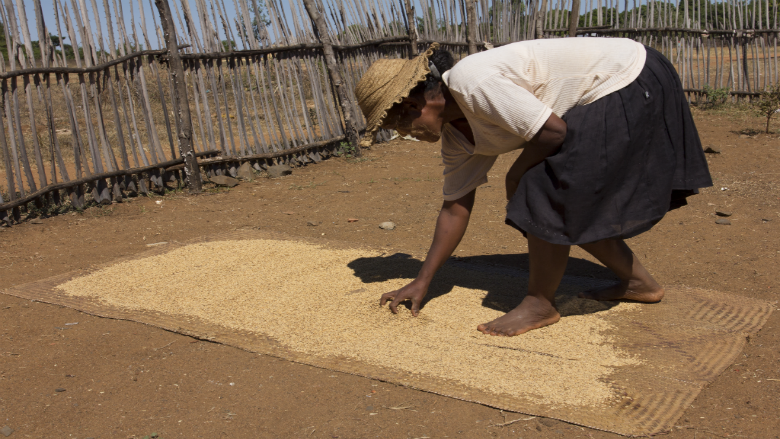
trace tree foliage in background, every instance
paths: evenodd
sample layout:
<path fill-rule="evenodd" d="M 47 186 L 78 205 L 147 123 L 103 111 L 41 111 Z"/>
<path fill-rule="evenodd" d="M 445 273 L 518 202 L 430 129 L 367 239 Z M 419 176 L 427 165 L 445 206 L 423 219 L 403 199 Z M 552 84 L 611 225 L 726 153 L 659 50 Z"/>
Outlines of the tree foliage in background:
<path fill-rule="evenodd" d="M 429 26 L 433 25 L 439 30 L 443 30 L 446 26 L 445 20 L 441 18 L 440 19 L 436 19 L 435 11 L 432 7 L 428 7 L 427 12 L 427 19 Z M 415 19 L 417 27 L 418 33 L 423 34 L 425 27 L 425 17 L 421 16 L 417 16 Z"/>
<path fill-rule="evenodd" d="M 75 60 L 75 53 L 72 45 L 62 43 L 63 39 L 58 36 L 49 34 L 49 36 L 55 51 L 58 55 L 62 55 L 63 51 L 67 60 Z M 9 50 L 8 45 L 6 41 L 4 25 L 0 22 L 0 50 L 5 60 L 8 61 L 10 56 L 8 56 Z M 35 60 L 41 60 L 42 55 L 39 41 L 32 41 L 31 44 L 33 51 L 33 56 Z M 79 54 L 83 60 L 84 54 L 83 47 L 78 47 Z"/>
<path fill-rule="evenodd" d="M 258 0 L 258 9 L 259 15 L 255 15 L 251 23 L 253 33 L 257 41 L 266 41 L 268 33 L 266 29 L 271 23 L 266 11 L 266 6 L 264 0 Z"/>

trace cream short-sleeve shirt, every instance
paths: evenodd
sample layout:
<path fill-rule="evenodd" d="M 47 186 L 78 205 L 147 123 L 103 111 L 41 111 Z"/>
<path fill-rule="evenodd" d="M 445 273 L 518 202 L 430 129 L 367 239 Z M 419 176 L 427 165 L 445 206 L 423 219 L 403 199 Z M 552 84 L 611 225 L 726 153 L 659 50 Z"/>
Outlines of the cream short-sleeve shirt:
<path fill-rule="evenodd" d="M 487 175 L 498 155 L 520 148 L 537 133 L 553 112 L 560 117 L 575 106 L 588 104 L 628 85 L 638 77 L 645 65 L 646 53 L 644 46 L 630 39 L 610 38 L 563 38 L 522 41 L 466 57 L 443 75 L 443 80 L 467 118 L 474 136 L 474 145 L 462 134 L 448 123 L 443 127 L 441 140 L 444 168 L 444 200 L 455 200 L 460 198 L 487 181 Z"/>

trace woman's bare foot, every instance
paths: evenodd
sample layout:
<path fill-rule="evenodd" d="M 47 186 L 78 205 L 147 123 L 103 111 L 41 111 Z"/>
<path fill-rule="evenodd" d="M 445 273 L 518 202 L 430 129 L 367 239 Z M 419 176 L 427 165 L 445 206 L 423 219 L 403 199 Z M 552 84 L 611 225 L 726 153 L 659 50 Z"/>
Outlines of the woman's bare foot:
<path fill-rule="evenodd" d="M 653 303 L 660 302 L 664 296 L 664 289 L 651 278 L 649 282 L 639 280 L 621 281 L 614 285 L 592 289 L 578 294 L 582 298 L 602 301 L 623 300 L 627 300 L 648 303 Z"/>
<path fill-rule="evenodd" d="M 595 257 L 616 274 L 621 281 L 614 285 L 589 290 L 579 294 L 580 298 L 592 299 L 601 301 L 622 300 L 628 300 L 647 303 L 653 303 L 661 301 L 664 296 L 664 289 L 657 283 L 622 239 L 606 239 L 596 242 L 580 245 L 585 250 Z"/>
<path fill-rule="evenodd" d="M 490 322 L 479 325 L 477 329 L 485 334 L 503 336 L 514 336 L 558 322 L 561 317 L 553 303 L 542 297 L 530 296 L 526 296 L 522 302 L 514 309 L 503 316 Z"/>

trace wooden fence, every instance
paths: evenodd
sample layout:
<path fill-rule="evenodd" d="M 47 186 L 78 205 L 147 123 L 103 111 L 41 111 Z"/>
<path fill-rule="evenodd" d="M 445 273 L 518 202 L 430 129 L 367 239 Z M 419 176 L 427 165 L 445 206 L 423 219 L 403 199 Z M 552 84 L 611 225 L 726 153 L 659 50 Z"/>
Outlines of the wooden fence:
<path fill-rule="evenodd" d="M 357 81 L 373 61 L 381 57 L 410 57 L 435 40 L 459 57 L 519 40 L 573 36 L 630 37 L 660 50 L 676 65 L 687 91 L 700 96 L 720 87 L 737 96 L 752 96 L 778 80 L 778 0 L 733 1 L 681 0 L 668 1 L 566 0 L 297 0 L 154 0 L 53 0 L 50 8 L 44 9 L 40 0 L 1 0 L 0 5 L 0 114 L 0 222 L 8 225 L 37 210 L 65 203 L 81 209 L 89 202 L 108 203 L 139 194 L 165 191 L 168 184 L 186 184 L 192 193 L 200 191 L 201 175 L 236 175 L 239 164 L 248 162 L 257 171 L 279 162 L 298 167 L 350 149 L 354 153 L 364 121 L 352 92 Z M 30 23 L 35 23 L 37 41 L 31 38 Z"/>

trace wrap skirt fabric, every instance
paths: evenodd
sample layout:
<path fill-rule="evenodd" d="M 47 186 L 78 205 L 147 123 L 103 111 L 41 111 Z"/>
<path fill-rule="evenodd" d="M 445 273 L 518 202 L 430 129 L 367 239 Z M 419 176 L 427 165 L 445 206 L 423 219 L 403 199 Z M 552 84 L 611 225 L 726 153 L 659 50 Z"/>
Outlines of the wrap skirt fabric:
<path fill-rule="evenodd" d="M 587 105 L 574 107 L 561 118 L 567 123 L 567 135 L 559 151 L 525 173 L 507 208 L 506 224 L 555 244 L 576 245 L 612 238 L 630 238 L 650 229 L 670 210 L 686 204 L 685 198 L 698 192 L 699 188 L 713 186 L 700 140 L 679 78 L 671 63 L 657 51 L 648 47 L 646 64 L 638 78 L 626 87 Z"/>

